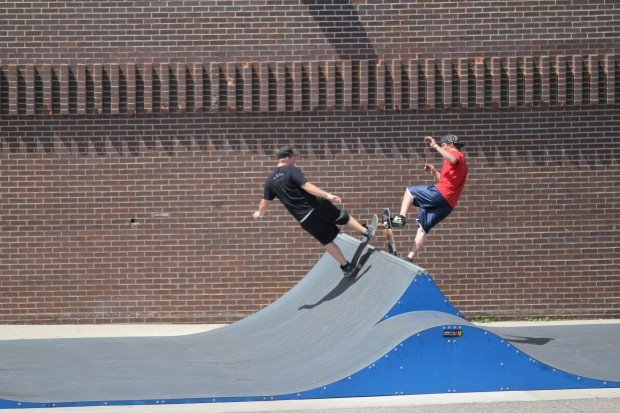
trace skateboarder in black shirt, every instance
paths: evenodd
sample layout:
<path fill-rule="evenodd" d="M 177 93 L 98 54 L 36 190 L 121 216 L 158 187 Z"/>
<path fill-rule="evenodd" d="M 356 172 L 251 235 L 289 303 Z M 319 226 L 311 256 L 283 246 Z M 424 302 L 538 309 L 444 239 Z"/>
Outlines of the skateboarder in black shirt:
<path fill-rule="evenodd" d="M 366 228 L 346 212 L 339 209 L 332 202 L 341 203 L 341 198 L 325 191 L 309 182 L 299 168 L 295 166 L 297 154 L 291 146 L 282 146 L 278 152 L 278 163 L 276 168 L 265 182 L 263 198 L 253 215 L 255 219 L 261 218 L 266 212 L 271 202 L 277 197 L 287 209 L 297 220 L 304 229 L 325 246 L 328 253 L 338 261 L 344 274 L 348 276 L 355 270 L 355 266 L 346 260 L 341 250 L 334 241 L 340 230 L 337 225 L 342 225 L 369 238 L 374 234 L 375 228 Z"/>

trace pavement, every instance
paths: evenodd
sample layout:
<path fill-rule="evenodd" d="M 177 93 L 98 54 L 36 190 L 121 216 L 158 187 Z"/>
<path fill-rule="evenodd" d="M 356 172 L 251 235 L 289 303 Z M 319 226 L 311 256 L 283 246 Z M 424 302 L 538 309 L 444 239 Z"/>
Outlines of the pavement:
<path fill-rule="evenodd" d="M 110 413 L 115 412 L 152 413 L 196 413 L 200 412 L 219 413 L 256 412 L 307 413 L 429 413 L 433 412 L 454 413 L 470 412 L 474 413 L 499 412 L 579 412 L 620 411 L 620 389 L 583 389 L 579 390 L 525 391 L 442 394 L 309 400 L 249 402 L 171 405 L 52 408 L 55 413 Z M 103 337 L 160 336 L 169 336 L 199 333 L 217 328 L 222 325 L 192 324 L 107 324 L 103 325 L 0 325 L 0 340 Z M 576 321 L 485 323 L 485 327 L 585 324 L 620 324 L 620 320 L 580 320 Z M 34 412 L 42 409 L 11 409 L 5 411 Z"/>

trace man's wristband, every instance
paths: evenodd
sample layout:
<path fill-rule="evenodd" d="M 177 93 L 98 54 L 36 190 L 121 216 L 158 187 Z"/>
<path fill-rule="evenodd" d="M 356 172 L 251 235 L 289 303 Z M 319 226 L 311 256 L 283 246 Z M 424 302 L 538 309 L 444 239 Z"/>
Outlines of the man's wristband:
<path fill-rule="evenodd" d="M 327 199 L 331 201 L 333 201 L 331 200 L 335 197 L 330 193 L 327 194 Z"/>
<path fill-rule="evenodd" d="M 439 146 L 439 145 L 435 143 L 432 147 L 433 149 L 437 149 Z"/>

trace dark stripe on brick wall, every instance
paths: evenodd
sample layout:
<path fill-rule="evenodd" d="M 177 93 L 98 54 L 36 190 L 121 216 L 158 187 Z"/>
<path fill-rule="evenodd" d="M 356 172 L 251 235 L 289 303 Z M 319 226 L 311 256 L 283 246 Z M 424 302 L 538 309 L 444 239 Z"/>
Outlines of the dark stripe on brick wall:
<path fill-rule="evenodd" d="M 157 112 L 212 111 L 298 111 L 307 105 L 312 110 L 354 110 L 368 107 L 368 90 L 376 90 L 373 107 L 381 110 L 463 108 L 537 107 L 615 104 L 616 67 L 618 60 L 615 55 L 590 55 L 584 59 L 580 56 L 550 56 L 514 58 L 441 59 L 410 60 L 408 66 L 403 66 L 401 61 L 350 61 L 247 63 L 173 64 L 144 64 L 142 72 L 137 76 L 137 65 L 58 65 L 12 65 L 0 67 L 0 77 L 8 79 L 0 84 L 0 96 L 9 95 L 8 107 L 0 107 L 0 113 L 8 115 L 31 114 L 59 115 L 110 114 L 114 115 Z M 87 93 L 87 75 L 94 73 L 94 94 Z M 418 87 L 416 72 L 425 80 L 424 97 Z M 192 107 L 188 107 L 187 95 L 188 85 L 193 85 Z M 53 93 L 52 78 L 58 78 L 60 93 Z M 43 90 L 36 87 L 39 71 L 43 72 Z M 403 103 L 402 84 L 409 84 L 408 95 Z M 211 84 L 210 95 L 202 94 L 204 84 Z M 320 100 L 316 94 L 321 90 L 325 91 L 325 100 Z M 359 91 L 359 99 L 352 100 L 353 90 Z M 158 98 L 153 98 L 154 82 L 157 86 Z M 38 107 L 33 103 L 43 99 L 43 107 Z M 368 64 L 374 65 L 376 69 L 368 73 Z M 252 101 L 261 101 L 259 107 L 252 106 Z M 301 94 L 304 89 L 312 91 L 309 95 Z M 574 94 L 569 100 L 566 95 L 570 90 Z M 291 96 L 293 100 L 287 104 L 286 96 Z M 275 107 L 268 106 L 269 101 L 275 101 Z M 262 73 L 255 78 L 253 72 Z M 139 89 L 144 96 L 136 95 Z M 122 106 L 119 97 L 124 97 Z"/>

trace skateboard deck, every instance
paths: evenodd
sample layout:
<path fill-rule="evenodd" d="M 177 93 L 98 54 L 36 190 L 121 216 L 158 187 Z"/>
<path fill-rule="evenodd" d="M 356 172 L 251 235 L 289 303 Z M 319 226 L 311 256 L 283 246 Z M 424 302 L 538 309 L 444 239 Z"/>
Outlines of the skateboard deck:
<path fill-rule="evenodd" d="M 383 226 L 385 230 L 385 234 L 387 243 L 388 252 L 391 254 L 396 256 L 397 254 L 393 233 L 393 230 L 391 222 L 391 214 L 389 209 L 385 208 L 383 212 L 382 218 Z"/>
<path fill-rule="evenodd" d="M 354 254 L 350 262 L 355 266 L 355 269 L 351 275 L 349 275 L 350 278 L 354 278 L 365 263 L 369 256 L 372 251 L 368 251 L 363 257 L 362 254 L 372 237 L 365 240 L 359 245 Z M 377 215 L 374 215 L 369 226 L 374 228 L 376 233 L 378 223 L 378 219 Z"/>

